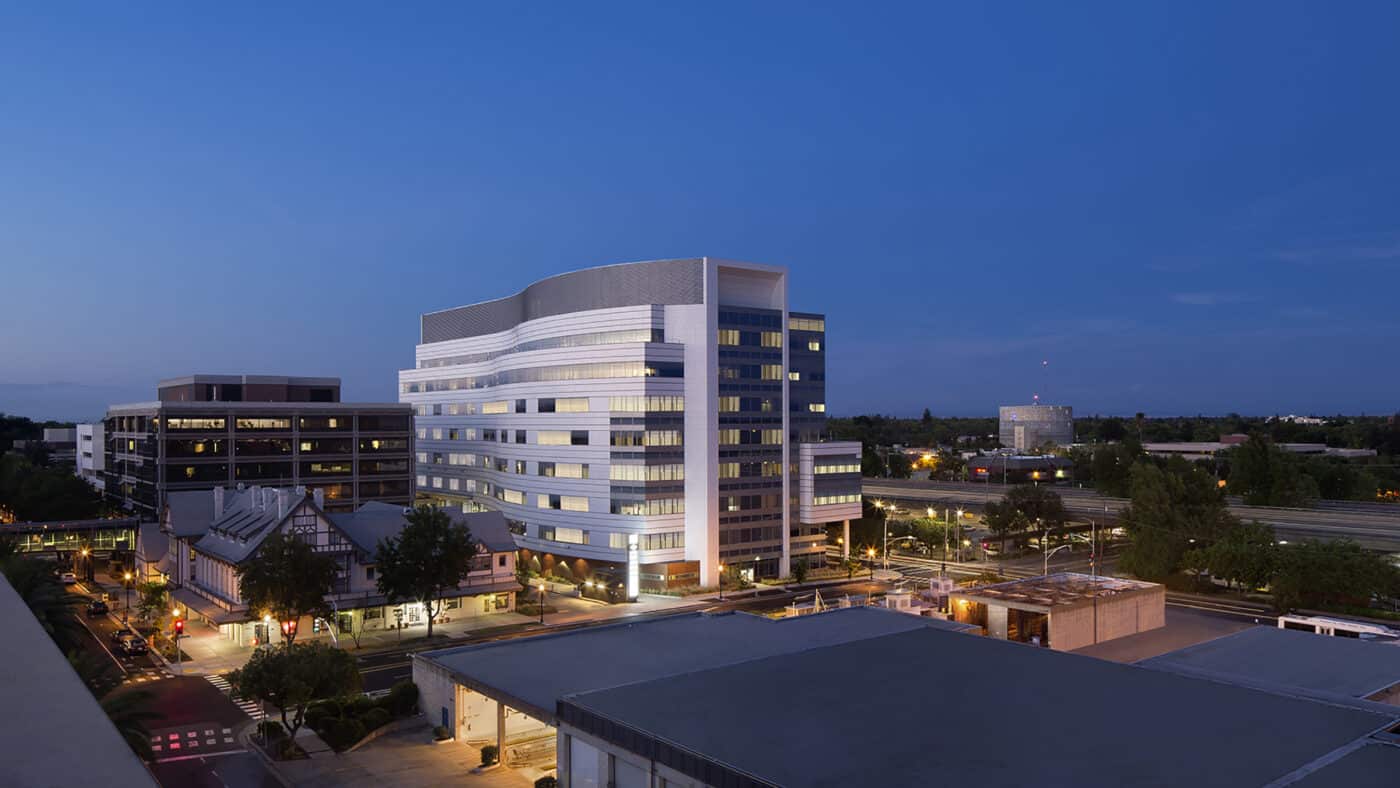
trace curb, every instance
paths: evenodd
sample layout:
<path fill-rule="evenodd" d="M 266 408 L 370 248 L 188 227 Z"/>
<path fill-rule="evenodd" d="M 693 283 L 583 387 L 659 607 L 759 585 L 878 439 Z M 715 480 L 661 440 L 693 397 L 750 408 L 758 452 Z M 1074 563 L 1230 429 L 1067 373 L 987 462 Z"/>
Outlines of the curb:
<path fill-rule="evenodd" d="M 238 739 L 244 745 L 246 750 L 252 752 L 262 761 L 266 771 L 285 788 L 294 788 L 293 782 L 281 772 L 276 763 L 261 747 L 251 740 L 252 733 L 256 728 L 256 722 L 245 725 L 239 732 Z"/>

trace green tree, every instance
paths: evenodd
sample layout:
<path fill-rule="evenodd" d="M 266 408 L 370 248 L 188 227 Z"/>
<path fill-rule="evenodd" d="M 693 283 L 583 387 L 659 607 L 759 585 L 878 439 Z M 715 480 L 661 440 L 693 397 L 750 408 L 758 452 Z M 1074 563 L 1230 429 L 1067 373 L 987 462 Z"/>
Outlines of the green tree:
<path fill-rule="evenodd" d="M 1183 553 L 1181 561 L 1182 568 L 1193 575 L 1197 588 L 1201 583 L 1201 579 L 1211 567 L 1210 554 L 1208 550 L 1203 548 L 1190 548 Z"/>
<path fill-rule="evenodd" d="M 1024 534 L 1032 528 L 1057 528 L 1065 524 L 1067 517 L 1061 497 L 1047 486 L 1015 486 L 998 502 L 990 502 L 985 506 L 984 519 L 989 529 L 1004 545 L 1007 538 Z"/>
<path fill-rule="evenodd" d="M 966 476 L 966 461 L 958 454 L 945 450 L 939 450 L 936 456 L 936 463 L 930 474 L 930 480 L 955 481 L 964 480 Z"/>
<path fill-rule="evenodd" d="M 862 475 L 866 477 L 879 478 L 885 476 L 886 470 L 886 465 L 884 459 L 876 449 L 867 443 L 862 450 Z"/>
<path fill-rule="evenodd" d="M 153 710 L 154 693 L 142 689 L 111 690 L 98 700 L 113 725 L 132 750 L 145 761 L 152 762 L 155 757 L 151 747 L 150 723 L 164 719 L 164 715 Z"/>
<path fill-rule="evenodd" d="M 1225 529 L 1222 535 L 1208 550 L 1208 561 L 1212 574 L 1249 590 L 1261 588 L 1269 584 L 1275 572 L 1275 552 L 1274 533 L 1272 528 L 1257 522 L 1235 524 Z"/>
<path fill-rule="evenodd" d="M 167 585 L 162 582 L 146 582 L 137 586 L 138 600 L 138 615 L 141 620 L 147 621 L 159 620 L 163 614 L 170 606 Z"/>
<path fill-rule="evenodd" d="M 1163 468 L 1151 463 L 1139 463 L 1133 466 L 1131 474 L 1131 504 L 1120 513 L 1120 523 L 1129 536 L 1129 543 L 1120 560 L 1120 567 L 1142 578 L 1160 580 L 1177 570 L 1193 539 L 1198 543 L 1210 544 L 1227 528 L 1239 522 L 1229 514 L 1213 476 L 1178 459 Z"/>
<path fill-rule="evenodd" d="M 101 498 L 93 487 L 67 469 L 56 467 L 45 467 L 23 456 L 5 455 L 0 457 L 0 507 L 7 509 L 20 521 L 39 521 L 97 518 L 102 510 Z"/>
<path fill-rule="evenodd" d="M 1256 434 L 1230 452 L 1230 465 L 1229 488 L 1232 493 L 1242 496 L 1246 504 L 1289 507 L 1307 507 L 1319 498 L 1318 482 L 1301 471 L 1302 459 L 1284 450 L 1262 435 Z"/>
<path fill-rule="evenodd" d="M 1316 608 L 1341 605 L 1367 607 L 1376 595 L 1393 595 L 1400 586 L 1400 570 L 1377 554 L 1366 551 L 1350 539 L 1325 542 L 1307 540 L 1301 543 L 1278 547 L 1277 566 L 1272 586 L 1275 607 L 1284 611 L 1301 607 Z"/>
<path fill-rule="evenodd" d="M 305 616 L 329 617 L 330 611 L 325 598 L 332 590 L 338 567 L 334 557 L 314 551 L 313 545 L 277 531 L 266 538 L 255 556 L 234 568 L 240 582 L 240 592 L 250 611 L 265 611 L 280 622 L 296 621 Z M 293 645 L 297 633 L 294 628 L 284 637 L 288 649 Z"/>
<path fill-rule="evenodd" d="M 888 461 L 888 471 L 891 478 L 900 479 L 906 479 L 910 478 L 912 471 L 912 464 L 909 458 L 903 452 L 895 451 L 891 451 Z"/>
<path fill-rule="evenodd" d="M 391 604 L 401 600 L 413 600 L 423 603 L 428 619 L 428 638 L 432 637 L 433 621 L 439 612 L 445 594 L 456 589 L 467 576 L 478 548 L 465 524 L 455 523 L 444 510 L 422 504 L 406 517 L 407 524 L 398 535 L 379 543 L 376 555 L 379 588 Z"/>
<path fill-rule="evenodd" d="M 361 677 L 354 658 L 348 653 L 323 643 L 313 642 L 298 644 L 289 643 L 286 648 L 256 650 L 244 667 L 230 673 L 228 679 L 238 697 L 268 704 L 279 710 L 282 722 L 293 741 L 304 720 L 307 706 L 314 701 L 338 697 L 358 692 L 361 685 Z"/>
<path fill-rule="evenodd" d="M 945 546 L 952 544 L 953 538 L 951 524 L 935 520 L 931 518 L 922 518 L 915 521 L 912 534 L 925 551 L 927 555 L 931 557 L 936 553 L 945 557 Z"/>
<path fill-rule="evenodd" d="M 798 584 L 805 583 L 807 579 L 809 571 L 808 563 L 806 558 L 800 558 L 792 564 L 791 571 L 793 578 Z"/>
<path fill-rule="evenodd" d="M 81 647 L 85 634 L 84 627 L 75 614 L 74 606 L 82 603 L 84 598 L 71 593 L 53 576 L 48 563 L 20 555 L 11 555 L 0 561 L 0 570 L 46 632 L 65 655 Z"/>

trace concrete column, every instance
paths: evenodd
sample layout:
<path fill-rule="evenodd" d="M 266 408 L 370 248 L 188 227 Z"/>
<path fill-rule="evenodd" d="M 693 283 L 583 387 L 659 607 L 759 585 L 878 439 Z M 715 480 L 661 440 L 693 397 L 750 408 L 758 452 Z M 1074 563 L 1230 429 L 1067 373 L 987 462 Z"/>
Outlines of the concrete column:
<path fill-rule="evenodd" d="M 497 726 L 496 735 L 497 755 L 500 763 L 504 763 L 504 750 L 506 738 L 505 733 L 506 708 L 502 702 L 497 701 Z"/>
<path fill-rule="evenodd" d="M 842 555 L 843 559 L 849 559 L 850 555 L 850 543 L 851 539 L 850 532 L 850 520 L 843 520 Z"/>

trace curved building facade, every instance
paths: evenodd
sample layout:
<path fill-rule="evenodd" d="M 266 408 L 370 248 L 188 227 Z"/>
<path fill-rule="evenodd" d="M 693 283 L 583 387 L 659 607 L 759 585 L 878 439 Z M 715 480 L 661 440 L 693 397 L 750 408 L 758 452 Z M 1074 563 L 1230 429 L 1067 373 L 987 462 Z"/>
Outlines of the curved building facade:
<path fill-rule="evenodd" d="M 636 589 L 716 584 L 721 568 L 761 576 L 786 575 L 795 557 L 816 565 L 824 560 L 825 523 L 800 524 L 794 470 L 798 442 L 818 439 L 824 424 L 824 319 L 788 311 L 786 271 L 781 268 L 701 258 L 609 265 L 545 279 L 511 297 L 423 315 L 415 368 L 400 372 L 400 398 L 416 411 L 418 493 L 445 503 L 504 512 L 527 565 L 545 573 L 635 593 Z M 826 502 L 851 494 L 859 517 L 859 472 L 851 479 L 823 480 L 851 487 Z"/>

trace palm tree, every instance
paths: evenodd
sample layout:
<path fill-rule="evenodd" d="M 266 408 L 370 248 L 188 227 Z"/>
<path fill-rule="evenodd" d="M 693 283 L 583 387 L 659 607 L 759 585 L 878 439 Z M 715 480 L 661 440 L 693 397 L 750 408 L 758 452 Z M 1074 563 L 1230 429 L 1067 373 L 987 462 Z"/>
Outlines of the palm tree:
<path fill-rule="evenodd" d="M 101 706 L 118 732 L 138 756 L 147 761 L 155 759 L 150 744 L 150 728 L 146 723 L 164 718 L 161 714 L 151 710 L 150 705 L 155 695 L 147 690 L 110 691 L 100 698 Z"/>
<path fill-rule="evenodd" d="M 47 566 L 36 560 L 12 556 L 0 561 L 0 570 L 29 608 L 35 618 L 65 654 L 79 647 L 85 631 L 74 613 L 74 606 L 82 603 L 83 598 L 67 591 L 51 574 Z"/>

